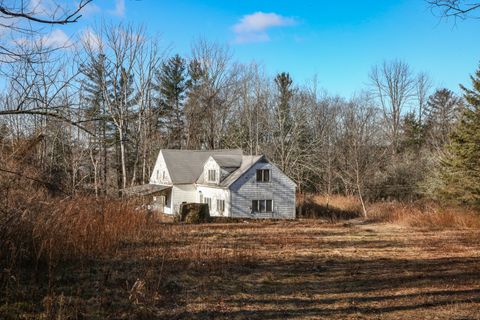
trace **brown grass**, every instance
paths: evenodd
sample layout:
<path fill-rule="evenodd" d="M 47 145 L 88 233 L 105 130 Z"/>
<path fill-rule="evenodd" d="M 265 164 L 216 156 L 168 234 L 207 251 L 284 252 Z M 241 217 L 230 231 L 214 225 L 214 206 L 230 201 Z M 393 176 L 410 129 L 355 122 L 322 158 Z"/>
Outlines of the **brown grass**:
<path fill-rule="evenodd" d="M 476 229 L 480 229 L 480 214 L 476 211 L 463 208 L 453 207 L 442 207 L 435 203 L 421 202 L 406 204 L 394 202 L 388 203 L 380 203 L 374 204 L 369 207 L 369 220 L 377 222 L 387 222 L 407 226 L 432 230 L 441 229 L 449 229 L 456 228 L 462 229 L 467 228 Z"/>
<path fill-rule="evenodd" d="M 391 202 L 380 202 L 367 205 L 368 219 L 369 222 L 386 222 L 398 225 L 435 230 L 438 229 L 465 228 L 480 229 L 480 212 L 465 208 L 450 206 L 442 206 L 438 204 L 424 200 L 413 203 Z M 362 213 L 361 205 L 357 197 L 350 196 L 349 197 L 336 195 L 331 196 L 321 195 L 298 195 L 298 210 L 301 218 L 313 218 L 326 220 L 332 222 L 362 217 Z"/>
<path fill-rule="evenodd" d="M 0 226 L 17 232 L 1 233 L 2 254 L 9 253 L 11 260 L 24 263 L 3 265 L 0 280 L 0 319 L 293 319 L 480 319 L 480 236 L 472 221 L 459 220 L 452 209 L 445 209 L 451 217 L 438 220 L 433 205 L 386 203 L 370 206 L 371 221 L 356 219 L 348 223 L 335 223 L 335 219 L 349 217 L 341 212 L 353 212 L 359 208 L 354 198 L 310 196 L 307 200 L 315 203 L 323 209 L 328 201 L 327 221 L 309 219 L 293 221 L 221 221 L 198 225 L 173 224 L 169 219 L 150 219 L 131 204 L 118 201 L 97 201 L 91 198 L 79 198 L 57 202 L 32 202 L 22 208 L 24 213 L 16 220 L 3 220 Z M 28 265 L 27 258 L 40 261 L 36 269 Z M 448 222 L 455 228 L 438 228 Z M 26 259 L 13 259 L 15 254 Z"/>
<path fill-rule="evenodd" d="M 4 210 L 0 216 L 0 242 L 2 263 L 3 267 L 10 267 L 19 263 L 36 264 L 40 263 L 55 264 L 64 261 L 80 259 L 89 259 L 109 255 L 114 255 L 123 242 L 137 239 L 146 228 L 148 217 L 145 212 L 136 210 L 133 204 L 116 200 L 110 200 L 106 199 L 98 200 L 92 197 L 76 197 L 78 198 L 64 200 L 52 199 L 48 201 L 40 201 L 35 197 L 36 203 L 24 204 L 22 210 Z"/>
<path fill-rule="evenodd" d="M 360 217 L 362 214 L 361 204 L 358 199 L 352 196 L 349 197 L 336 195 L 329 195 L 297 194 L 297 209 L 299 218 L 316 219 L 321 219 L 334 222 L 340 220 L 346 220 Z"/>
<path fill-rule="evenodd" d="M 93 260 L 87 266 L 73 265 L 56 273 L 54 285 L 47 291 L 36 283 L 22 283 L 17 289 L 21 294 L 8 294 L 1 300 L 0 315 L 7 319 L 25 318 L 80 319 L 365 319 L 479 319 L 480 255 L 480 239 L 471 237 L 474 231 L 450 230 L 431 232 L 416 231 L 386 224 L 354 224 L 346 227 L 341 224 L 327 224 L 309 220 L 283 222 L 253 221 L 241 223 L 190 225 L 154 224 L 138 238 L 125 242 L 114 257 Z"/>

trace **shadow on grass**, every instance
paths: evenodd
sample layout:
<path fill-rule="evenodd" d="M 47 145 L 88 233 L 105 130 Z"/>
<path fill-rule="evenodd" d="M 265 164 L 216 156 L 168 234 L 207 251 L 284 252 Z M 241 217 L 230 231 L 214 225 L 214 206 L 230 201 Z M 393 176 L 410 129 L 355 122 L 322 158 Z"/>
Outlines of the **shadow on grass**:
<path fill-rule="evenodd" d="M 260 264 L 246 272 L 237 272 L 230 270 L 230 280 L 222 284 L 210 284 L 207 289 L 189 293 L 189 301 L 195 301 L 207 293 L 210 301 L 220 299 L 228 306 L 228 311 L 206 309 L 197 312 L 185 311 L 179 314 L 170 314 L 174 319 L 272 319 L 307 318 L 316 317 L 342 319 L 360 315 L 368 316 L 386 315 L 395 312 L 419 311 L 429 313 L 439 307 L 463 309 L 464 304 L 469 304 L 475 310 L 474 304 L 480 303 L 480 275 L 479 271 L 480 258 L 450 259 L 412 260 L 357 260 L 341 259 L 328 263 L 314 263 L 305 261 L 298 263 L 281 262 Z M 468 316 L 461 319 L 473 319 Z"/>
<path fill-rule="evenodd" d="M 95 313 L 98 317 L 140 319 L 261 319 L 326 318 L 341 319 L 364 317 L 381 318 L 396 312 L 419 312 L 418 319 L 424 318 L 425 313 L 439 312 L 437 308 L 463 310 L 464 306 L 477 307 L 480 302 L 480 258 L 473 253 L 470 257 L 401 258 L 388 252 L 401 253 L 406 245 L 405 241 L 392 239 L 340 238 L 349 235 L 348 229 L 324 229 L 316 233 L 306 227 L 290 234 L 293 242 L 283 240 L 277 233 L 269 238 L 253 228 L 240 239 L 232 237 L 202 244 L 207 238 L 192 234 L 192 230 L 207 231 L 206 227 L 189 228 L 180 239 L 171 239 L 171 243 L 153 239 L 138 244 L 143 248 L 134 248 L 149 251 L 145 256 L 130 254 L 114 259 L 106 259 L 87 266 L 62 269 L 52 290 L 76 303 L 70 309 L 88 317 Z M 310 247 L 328 250 L 350 248 L 380 248 L 387 249 L 382 256 L 334 255 L 300 252 Z M 48 291 L 37 283 L 34 290 L 24 292 L 24 301 L 36 301 L 38 307 Z M 264 258 L 254 252 L 268 247 L 279 254 Z M 283 255 L 283 247 L 287 246 L 302 253 L 290 255 Z M 480 314 L 470 315 L 461 319 L 477 319 Z M 290 230 L 288 224 L 281 231 Z M 448 318 L 445 313 L 438 318 Z M 188 244 L 195 250 L 189 251 Z"/>

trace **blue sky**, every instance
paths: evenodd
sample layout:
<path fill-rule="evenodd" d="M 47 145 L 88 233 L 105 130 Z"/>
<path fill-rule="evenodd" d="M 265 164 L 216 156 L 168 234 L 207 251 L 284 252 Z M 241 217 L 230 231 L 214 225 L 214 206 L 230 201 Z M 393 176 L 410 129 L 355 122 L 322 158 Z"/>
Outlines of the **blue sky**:
<path fill-rule="evenodd" d="M 469 75 L 475 71 L 480 61 L 479 20 L 451 21 L 441 20 L 432 14 L 423 0 L 346 0 L 342 1 L 304 0 L 243 0 L 239 1 L 209 0 L 204 1 L 194 0 L 95 0 L 80 24 L 66 29 L 66 33 L 80 32 L 100 19 L 144 24 L 150 34 L 159 34 L 164 45 L 168 45 L 172 54 L 177 52 L 188 57 L 192 41 L 200 37 L 230 45 L 236 60 L 247 63 L 253 60 L 265 67 L 268 74 L 289 71 L 297 84 L 306 84 L 316 76 L 320 86 L 332 94 L 348 96 L 366 87 L 371 66 L 384 60 L 401 59 L 409 63 L 414 70 L 428 72 L 437 87 L 445 86 L 457 92 L 459 83 L 469 84 Z"/>

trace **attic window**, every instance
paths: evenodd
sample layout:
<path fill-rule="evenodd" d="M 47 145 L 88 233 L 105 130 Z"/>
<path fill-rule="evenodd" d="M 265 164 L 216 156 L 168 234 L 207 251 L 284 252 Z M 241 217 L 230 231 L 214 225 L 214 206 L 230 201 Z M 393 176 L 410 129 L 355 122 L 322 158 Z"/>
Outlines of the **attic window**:
<path fill-rule="evenodd" d="M 216 182 L 216 170 L 208 170 L 208 181 L 211 182 Z"/>
<path fill-rule="evenodd" d="M 270 170 L 268 169 L 258 169 L 256 172 L 256 181 L 259 182 L 270 182 Z"/>

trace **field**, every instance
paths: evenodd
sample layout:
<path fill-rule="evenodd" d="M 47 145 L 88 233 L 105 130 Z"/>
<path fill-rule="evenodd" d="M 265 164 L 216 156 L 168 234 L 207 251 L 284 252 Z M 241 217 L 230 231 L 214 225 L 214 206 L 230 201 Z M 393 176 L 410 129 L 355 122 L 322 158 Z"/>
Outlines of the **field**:
<path fill-rule="evenodd" d="M 359 220 L 331 223 L 314 220 L 283 221 L 242 221 L 234 223 L 215 223 L 200 225 L 183 225 L 154 222 L 137 238 L 123 242 L 113 256 L 89 261 L 63 263 L 50 268 L 49 276 L 40 272 L 32 272 L 32 278 L 16 277 L 5 285 L 0 310 L 1 318 L 91 319 L 362 319 L 480 319 L 480 235 L 478 229 L 452 228 L 435 230 L 408 227 L 387 223 L 366 223 Z"/>

